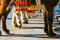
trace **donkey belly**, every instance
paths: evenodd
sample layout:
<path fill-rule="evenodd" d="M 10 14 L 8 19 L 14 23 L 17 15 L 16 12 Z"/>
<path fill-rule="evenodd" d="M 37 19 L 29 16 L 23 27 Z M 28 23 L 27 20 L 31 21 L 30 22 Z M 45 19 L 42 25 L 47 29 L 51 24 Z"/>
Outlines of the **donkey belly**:
<path fill-rule="evenodd" d="M 6 8 L 7 4 L 7 1 L 5 0 L 0 0 L 1 1 L 0 4 L 0 15 L 3 13 Z"/>
<path fill-rule="evenodd" d="M 52 6 L 52 7 L 56 6 L 59 0 L 41 0 L 42 5 L 43 4 L 46 4 Z"/>

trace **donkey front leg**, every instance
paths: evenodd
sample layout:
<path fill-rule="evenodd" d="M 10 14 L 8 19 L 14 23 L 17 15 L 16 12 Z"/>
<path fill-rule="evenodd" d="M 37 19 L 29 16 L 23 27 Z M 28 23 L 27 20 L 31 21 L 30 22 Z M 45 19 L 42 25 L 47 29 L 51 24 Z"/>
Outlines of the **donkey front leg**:
<path fill-rule="evenodd" d="M 4 33 L 10 34 L 10 33 L 6 26 L 6 15 L 8 14 L 2 16 L 2 30 L 6 32 Z"/>
<path fill-rule="evenodd" d="M 2 14 L 0 14 L 0 22 L 1 24 L 1 20 Z M 0 28 L 0 37 L 2 35 L 1 30 Z"/>
<path fill-rule="evenodd" d="M 16 11 L 16 13 L 14 13 L 14 15 L 16 18 L 16 22 L 19 28 L 21 28 L 22 24 L 21 19 L 20 15 L 21 17 L 21 15 L 19 11 Z"/>
<path fill-rule="evenodd" d="M 0 32 L 0 37 L 2 34 L 0 30 Z"/>
<path fill-rule="evenodd" d="M 14 27 L 18 27 L 18 25 L 16 21 L 16 13 L 15 15 L 14 10 L 13 12 L 12 23 L 12 24 Z"/>
<path fill-rule="evenodd" d="M 19 28 L 21 28 L 22 24 L 20 14 L 17 14 L 16 17 L 17 22 L 16 20 L 17 23 Z"/>

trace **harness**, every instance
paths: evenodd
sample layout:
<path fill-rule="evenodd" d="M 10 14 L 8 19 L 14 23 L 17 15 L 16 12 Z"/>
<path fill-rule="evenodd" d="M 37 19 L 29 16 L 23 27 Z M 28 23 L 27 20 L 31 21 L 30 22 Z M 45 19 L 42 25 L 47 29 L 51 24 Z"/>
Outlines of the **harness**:
<path fill-rule="evenodd" d="M 28 8 L 27 7 L 31 5 L 31 0 L 16 0 L 15 3 L 15 4 L 19 6 L 19 8 L 14 9 L 17 11 L 22 11 L 20 10 L 24 11 L 23 10 L 30 13 L 30 12 L 34 12 L 34 10 L 28 10 Z"/>
<path fill-rule="evenodd" d="M 23 0 L 25 1 L 20 0 L 16 0 L 15 3 L 17 5 L 26 5 L 27 3 L 27 1 Z"/>

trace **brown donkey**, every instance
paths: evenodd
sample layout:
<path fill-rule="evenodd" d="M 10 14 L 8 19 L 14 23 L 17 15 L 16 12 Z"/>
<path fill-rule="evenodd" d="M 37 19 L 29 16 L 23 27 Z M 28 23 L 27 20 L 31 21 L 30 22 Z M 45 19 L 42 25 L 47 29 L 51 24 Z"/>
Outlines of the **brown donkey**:
<path fill-rule="evenodd" d="M 59 0 L 41 0 L 41 4 L 43 4 L 48 12 L 49 13 L 45 13 L 45 18 L 44 16 L 45 24 L 44 32 L 48 34 L 47 35 L 51 36 L 55 36 L 56 35 L 53 31 L 52 29 L 53 21 L 53 12 L 54 8 L 57 4 Z"/>
<path fill-rule="evenodd" d="M 44 19 L 45 23 L 44 32 L 47 33 L 48 36 L 55 36 L 57 34 L 54 33 L 52 28 L 53 24 L 53 14 L 54 8 L 57 4 L 59 1 L 59 0 L 36 0 L 38 2 L 40 1 L 41 3 L 42 6 L 43 4 L 42 9 L 43 7 L 46 12 L 44 14 Z M 32 1 L 36 1 L 34 0 L 32 0 Z M 38 7 L 40 5 L 39 3 Z"/>

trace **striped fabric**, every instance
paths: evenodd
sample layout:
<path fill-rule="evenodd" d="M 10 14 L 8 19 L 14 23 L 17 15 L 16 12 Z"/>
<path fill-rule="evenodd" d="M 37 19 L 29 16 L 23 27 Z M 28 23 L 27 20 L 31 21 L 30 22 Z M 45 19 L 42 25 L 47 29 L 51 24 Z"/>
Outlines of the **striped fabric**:
<path fill-rule="evenodd" d="M 27 5 L 27 6 L 31 5 L 31 0 L 16 0 L 15 3 L 17 5 Z"/>

